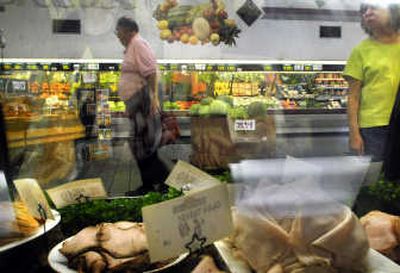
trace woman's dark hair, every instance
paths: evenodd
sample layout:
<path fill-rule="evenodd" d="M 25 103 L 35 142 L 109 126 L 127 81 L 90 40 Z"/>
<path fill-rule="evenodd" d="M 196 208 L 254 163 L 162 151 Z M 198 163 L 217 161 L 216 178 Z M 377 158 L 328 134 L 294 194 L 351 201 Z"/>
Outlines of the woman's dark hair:
<path fill-rule="evenodd" d="M 131 18 L 124 16 L 125 17 L 120 17 L 117 22 L 116 27 L 117 28 L 122 28 L 127 30 L 130 32 L 139 32 L 139 28 L 137 23 L 136 22 L 136 21 Z"/>
<path fill-rule="evenodd" d="M 388 8 L 390 16 L 390 26 L 394 31 L 398 32 L 400 29 L 400 5 L 398 4 L 391 4 L 386 8 Z M 369 35 L 371 36 L 372 34 L 372 30 L 367 27 L 369 26 L 366 25 L 362 15 L 365 8 L 366 8 L 365 4 L 362 4 L 360 10 L 361 16 L 361 26 L 364 31 Z"/>

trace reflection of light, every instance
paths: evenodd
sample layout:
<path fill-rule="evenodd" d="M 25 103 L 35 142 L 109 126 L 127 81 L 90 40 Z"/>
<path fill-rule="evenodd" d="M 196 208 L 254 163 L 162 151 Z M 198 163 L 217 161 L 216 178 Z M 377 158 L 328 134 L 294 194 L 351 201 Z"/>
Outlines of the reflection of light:
<path fill-rule="evenodd" d="M 357 157 L 339 157 L 296 159 L 292 158 L 286 159 L 252 160 L 247 160 L 237 164 L 231 164 L 232 175 L 236 182 L 242 182 L 246 189 L 245 193 L 235 202 L 238 208 L 247 210 L 255 208 L 267 210 L 275 215 L 286 215 L 295 213 L 299 210 L 310 215 L 317 215 L 326 213 L 326 210 L 336 209 L 339 203 L 351 206 L 364 180 L 369 164 L 369 158 Z"/>
<path fill-rule="evenodd" d="M 362 3 L 362 4 L 366 4 L 370 5 L 377 6 L 385 8 L 392 4 L 400 4 L 400 0 L 363 0 Z"/>

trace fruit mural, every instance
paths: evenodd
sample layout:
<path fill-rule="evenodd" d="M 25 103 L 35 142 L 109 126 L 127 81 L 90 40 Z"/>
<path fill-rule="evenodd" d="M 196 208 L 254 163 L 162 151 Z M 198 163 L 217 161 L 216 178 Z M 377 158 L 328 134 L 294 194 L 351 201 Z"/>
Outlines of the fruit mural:
<path fill-rule="evenodd" d="M 157 21 L 157 26 L 160 31 L 160 39 L 170 43 L 179 42 L 192 45 L 211 43 L 216 46 L 222 43 L 231 46 L 236 45 L 236 39 L 241 31 L 237 26 L 235 20 L 228 18 L 228 14 L 225 9 L 225 3 L 221 0 L 211 0 L 208 2 L 194 6 L 190 5 L 179 5 L 178 0 L 164 0 L 154 11 L 153 16 Z"/>

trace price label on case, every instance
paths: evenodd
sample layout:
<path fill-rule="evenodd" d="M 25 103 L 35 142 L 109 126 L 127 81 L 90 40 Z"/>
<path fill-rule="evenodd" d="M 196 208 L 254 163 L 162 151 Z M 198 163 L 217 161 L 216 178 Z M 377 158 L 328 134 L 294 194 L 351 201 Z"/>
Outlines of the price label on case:
<path fill-rule="evenodd" d="M 237 131 L 254 131 L 256 128 L 256 121 L 254 120 L 235 120 L 234 126 L 234 130 Z"/>
<path fill-rule="evenodd" d="M 12 87 L 14 91 L 26 91 L 26 82 L 24 81 L 12 81 Z"/>

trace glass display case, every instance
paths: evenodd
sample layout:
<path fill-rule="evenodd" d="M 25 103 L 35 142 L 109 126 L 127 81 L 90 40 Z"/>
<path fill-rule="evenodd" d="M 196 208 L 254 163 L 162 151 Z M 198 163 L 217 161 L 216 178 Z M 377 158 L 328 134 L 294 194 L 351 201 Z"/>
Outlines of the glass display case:
<path fill-rule="evenodd" d="M 183 142 L 192 143 L 192 162 L 196 162 L 196 157 L 210 158 L 210 150 L 196 144 L 211 135 L 225 135 L 230 144 L 219 148 L 229 152 L 234 147 L 250 158 L 260 156 L 276 157 L 276 136 L 307 133 L 347 133 L 345 116 L 348 86 L 342 75 L 344 62 L 289 61 L 169 60 L 159 60 L 159 87 L 164 111 L 169 111 L 178 117 Z M 11 164 L 17 168 L 14 173 L 26 173 L 41 177 L 41 181 L 51 181 L 58 177 L 66 177 L 76 165 L 73 149 L 80 139 L 91 140 L 91 145 L 85 145 L 83 156 L 86 160 L 108 157 L 111 152 L 110 141 L 127 138 L 129 129 L 128 119 L 125 115 L 125 106 L 118 96 L 118 86 L 121 60 L 25 59 L 5 59 L 2 65 L 0 80 L 0 93 L 3 105 L 11 163 L 31 162 L 28 167 L 23 164 Z M 222 155 L 216 156 L 213 164 L 203 164 L 201 159 L 196 165 L 200 167 L 223 166 L 235 159 L 236 152 L 221 161 Z M 49 158 L 53 158 L 52 163 L 64 166 L 56 172 L 50 172 L 55 166 L 46 166 Z M 210 124 L 221 129 L 221 132 L 211 132 Z"/>

